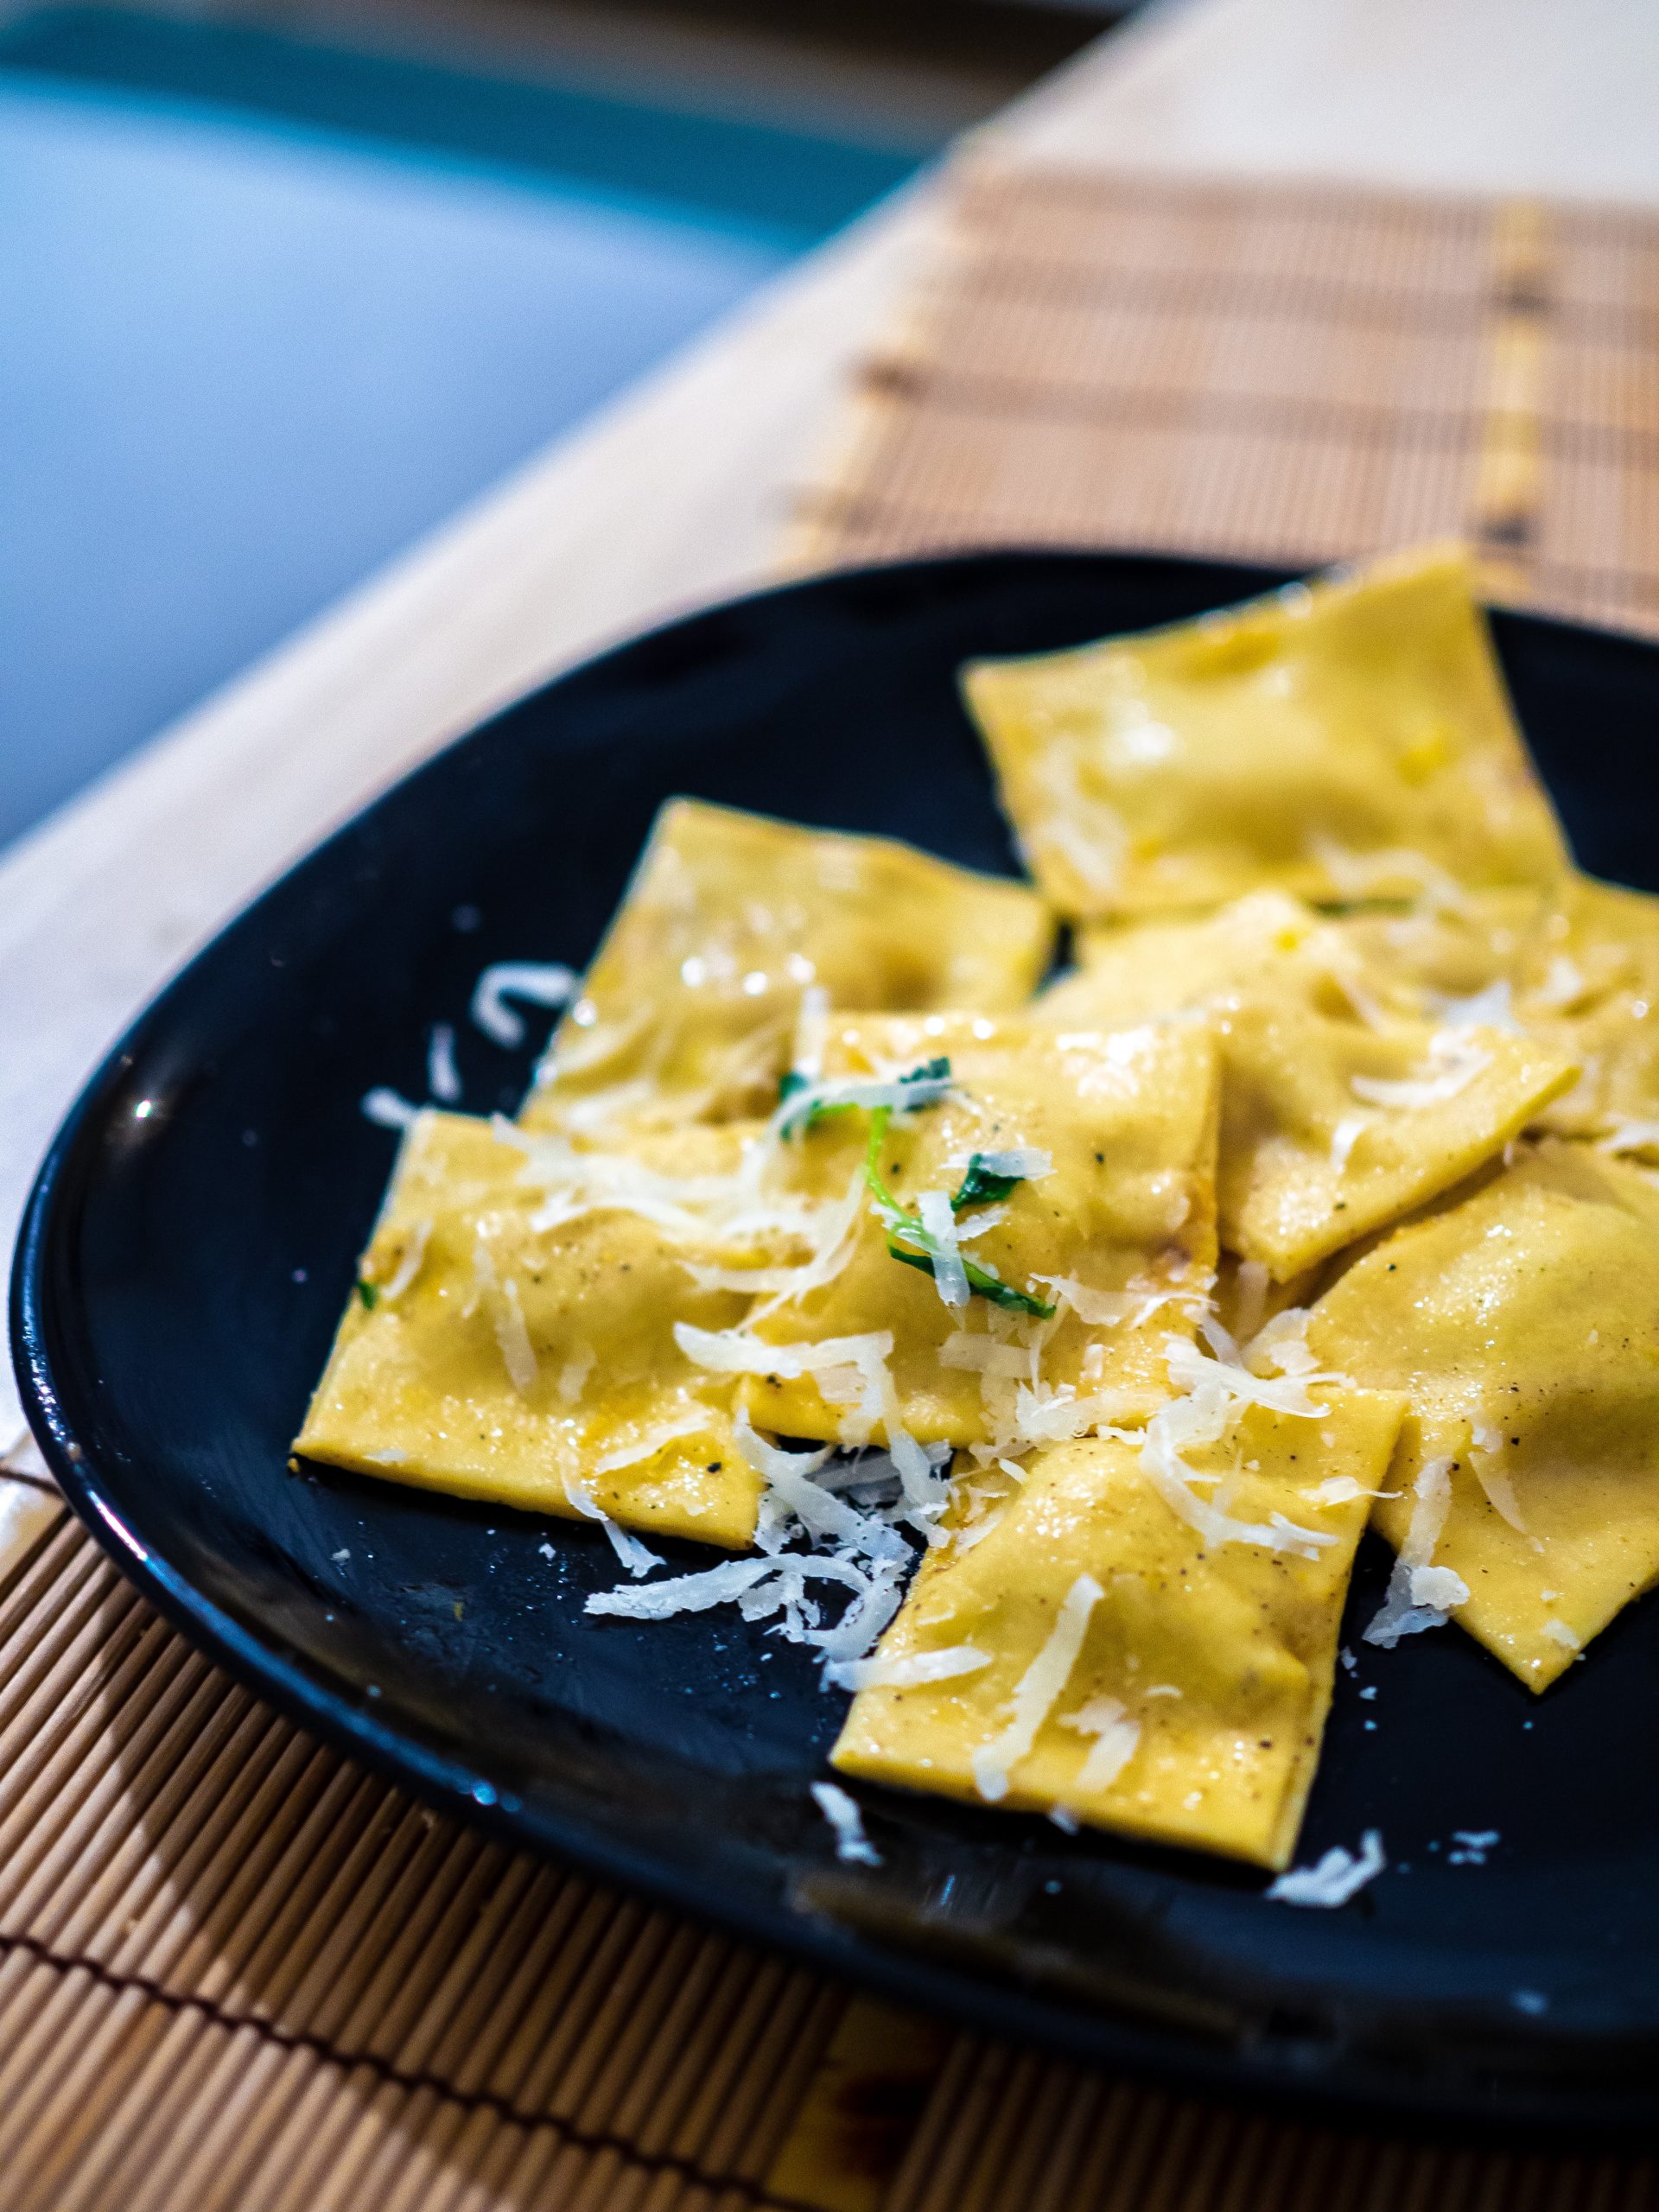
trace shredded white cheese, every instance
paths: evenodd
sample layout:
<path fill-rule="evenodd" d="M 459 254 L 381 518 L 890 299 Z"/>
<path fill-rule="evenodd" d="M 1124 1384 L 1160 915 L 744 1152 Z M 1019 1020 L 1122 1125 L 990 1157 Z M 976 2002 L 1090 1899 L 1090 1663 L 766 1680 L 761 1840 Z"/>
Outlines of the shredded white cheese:
<path fill-rule="evenodd" d="M 449 1024 L 434 1023 L 429 1033 L 428 1050 L 428 1087 L 433 1097 L 443 1104 L 456 1104 L 462 1097 L 462 1085 L 454 1058 L 454 1031 Z"/>
<path fill-rule="evenodd" d="M 1197 1492 L 1192 1485 L 1201 1478 L 1182 1456 L 1190 1449 L 1218 1442 L 1239 1404 L 1256 1402 L 1294 1416 L 1320 1419 L 1329 1409 L 1307 1397 L 1307 1383 L 1333 1380 L 1318 1374 L 1269 1382 L 1229 1362 L 1209 1359 L 1184 1339 L 1166 1339 L 1166 1363 L 1173 1382 L 1186 1385 L 1185 1395 L 1162 1407 L 1147 1425 L 1141 1444 L 1141 1464 L 1171 1510 L 1210 1543 L 1243 1542 L 1313 1558 L 1338 1540 L 1333 1533 L 1306 1529 L 1275 1510 L 1266 1524 L 1243 1522 Z"/>
<path fill-rule="evenodd" d="M 1524 1033 L 1523 1027 L 1511 1006 L 1511 986 L 1507 979 L 1500 979 L 1476 994 L 1463 997 L 1427 995 L 1438 1019 L 1449 1029 L 1482 1027 Z"/>
<path fill-rule="evenodd" d="M 1346 1173 L 1354 1149 L 1359 1139 L 1371 1125 L 1369 1116 L 1351 1116 L 1339 1120 L 1333 1129 L 1330 1144 L 1329 1160 L 1332 1172 L 1340 1176 Z"/>
<path fill-rule="evenodd" d="M 366 1118 L 378 1126 L 394 1129 L 407 1129 L 419 1116 L 421 1109 L 388 1086 L 378 1086 L 367 1092 L 360 1103 L 360 1110 Z"/>
<path fill-rule="evenodd" d="M 1312 1313 L 1306 1307 L 1287 1307 L 1263 1325 L 1244 1346 L 1240 1356 L 1243 1365 L 1259 1376 L 1265 1368 L 1287 1376 L 1304 1376 L 1317 1371 L 1318 1360 L 1306 1341 Z"/>
<path fill-rule="evenodd" d="M 505 1002 L 514 997 L 549 1009 L 563 1006 L 575 989 L 577 979 L 573 970 L 561 963 L 499 963 L 485 969 L 474 987 L 470 1008 L 472 1021 L 497 1044 L 507 1050 L 522 1045 L 528 1027 L 524 1019 Z"/>
<path fill-rule="evenodd" d="M 1034 1275 L 1032 1281 L 1045 1284 L 1089 1326 L 1115 1326 L 1129 1318 L 1145 1300 L 1133 1293 L 1100 1291 L 1067 1275 Z"/>
<path fill-rule="evenodd" d="M 1077 1789 L 1090 1795 L 1106 1789 L 1115 1782 L 1133 1756 L 1141 1738 L 1141 1723 L 1127 1715 L 1127 1708 L 1118 1700 L 1106 1695 L 1091 1700 L 1076 1713 L 1060 1718 L 1058 1726 L 1096 1737 L 1077 1777 Z"/>
<path fill-rule="evenodd" d="M 582 1346 L 562 1367 L 556 1379 L 556 1388 L 560 1397 L 567 1405 L 580 1402 L 588 1376 L 595 1364 L 596 1356 L 591 1346 Z"/>
<path fill-rule="evenodd" d="M 836 1688 L 855 1691 L 873 1688 L 909 1688 L 954 1679 L 981 1670 L 990 1662 L 990 1655 L 967 1644 L 925 1652 L 889 1657 L 880 1653 L 867 1658 L 830 1665 L 825 1670 L 826 1679 Z"/>
<path fill-rule="evenodd" d="M 1300 1906 L 1336 1908 L 1346 1904 L 1358 1891 L 1386 1868 L 1387 1861 L 1378 1830 L 1365 1830 L 1357 1856 L 1338 1846 L 1326 1852 L 1313 1867 L 1291 1871 L 1277 1878 L 1264 1893 L 1270 1899 Z"/>
<path fill-rule="evenodd" d="M 1036 1147 L 1015 1147 L 999 1151 L 982 1153 L 979 1156 L 982 1166 L 987 1173 L 1001 1177 L 1033 1181 L 1043 1179 L 1054 1172 L 1052 1152 Z"/>
<path fill-rule="evenodd" d="M 932 1279 L 940 1299 L 948 1307 L 958 1309 L 967 1306 L 970 1294 L 967 1274 L 958 1248 L 956 1219 L 949 1195 L 942 1191 L 925 1191 L 918 1195 L 917 1208 L 932 1262 Z"/>
<path fill-rule="evenodd" d="M 424 1218 L 414 1224 L 396 1270 L 379 1293 L 382 1302 L 393 1305 L 412 1286 L 423 1267 L 434 1225 L 430 1218 Z"/>
<path fill-rule="evenodd" d="M 1049 1637 L 1015 1687 L 1008 1724 L 991 1742 L 976 1750 L 971 1761 L 976 1789 L 985 1802 L 998 1802 L 1006 1796 L 1011 1770 L 1033 1747 L 1039 1729 L 1064 1691 L 1082 1649 L 1091 1613 L 1103 1594 L 1101 1586 L 1089 1574 L 1077 1577 L 1062 1604 Z"/>
<path fill-rule="evenodd" d="M 871 1111 L 883 1107 L 900 1114 L 939 1105 L 952 1095 L 952 1078 L 917 1076 L 908 1080 L 895 1078 L 839 1078 L 811 1082 L 792 1091 L 774 1111 L 770 1126 L 772 1135 L 785 1138 L 821 1108 L 855 1107 Z"/>
<path fill-rule="evenodd" d="M 1597 1141 L 1597 1148 L 1613 1154 L 1643 1153 L 1659 1151 L 1659 1120 L 1627 1120 Z"/>
<path fill-rule="evenodd" d="M 823 1782 L 811 1784 L 811 1795 L 835 1833 L 836 1856 L 842 1862 L 879 1866 L 883 1863 L 880 1854 L 866 1838 L 860 1808 L 848 1792 L 833 1783 Z"/>
<path fill-rule="evenodd" d="M 1567 1009 L 1586 995 L 1589 986 L 1582 972 L 1571 957 L 1558 954 L 1552 959 L 1543 983 L 1530 995 L 1533 1006 L 1553 1011 Z"/>
<path fill-rule="evenodd" d="M 1491 1055 L 1471 1043 L 1467 1033 L 1440 1031 L 1430 1039 L 1427 1061 L 1413 1078 L 1395 1082 L 1354 1075 L 1349 1084 L 1353 1095 L 1365 1103 L 1405 1110 L 1418 1110 L 1446 1102 L 1459 1095 L 1491 1064 Z"/>
<path fill-rule="evenodd" d="M 575 1478 L 567 1478 L 563 1485 L 567 1497 L 581 1515 L 601 1524 L 621 1566 L 635 1578 L 647 1574 L 654 1567 L 664 1564 L 662 1559 L 637 1538 L 625 1530 L 599 1507 L 589 1491 Z"/>
<path fill-rule="evenodd" d="M 706 1431 L 709 1422 L 706 1410 L 697 1408 L 641 1433 L 632 1442 L 601 1458 L 594 1463 L 596 1474 L 610 1473 L 652 1459 L 674 1440 Z"/>
<path fill-rule="evenodd" d="M 1451 1611 L 1468 1599 L 1468 1587 L 1453 1571 L 1432 1566 L 1433 1552 L 1450 1510 L 1452 1458 L 1444 1456 L 1426 1461 L 1414 1484 L 1414 1503 L 1405 1540 L 1397 1555 L 1383 1605 L 1363 1632 L 1365 1641 L 1384 1648 L 1394 1648 L 1402 1637 L 1444 1624 Z"/>

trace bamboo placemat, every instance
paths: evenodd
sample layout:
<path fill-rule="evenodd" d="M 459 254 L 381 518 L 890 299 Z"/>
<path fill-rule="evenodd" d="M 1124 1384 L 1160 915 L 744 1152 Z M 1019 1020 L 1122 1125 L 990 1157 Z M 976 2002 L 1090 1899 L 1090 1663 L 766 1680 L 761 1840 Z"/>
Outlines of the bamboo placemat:
<path fill-rule="evenodd" d="M 0 1473 L 0 2212 L 1632 2212 L 1659 2205 L 1659 2173 L 1650 2161 L 1511 2156 L 1342 2137 L 1173 2098 L 946 2031 L 456 1827 L 312 1742 L 195 1655 L 114 1573 L 44 1484 Z M 1627 216 L 1034 175 L 974 180 L 951 251 L 901 340 L 870 367 L 840 463 L 806 503 L 793 553 L 821 562 L 1007 538 L 1178 547 L 1313 561 L 1457 528 L 1474 531 L 1515 593 L 1613 621 L 1658 622 L 1659 227 Z"/>
<path fill-rule="evenodd" d="M 1631 211 L 1401 197 L 1297 185 L 1198 184 L 1064 171 L 986 169 L 965 181 L 950 246 L 893 341 L 867 365 L 860 402 L 823 478 L 804 496 L 791 558 L 800 566 L 872 560 L 969 544 L 1022 542 L 1193 551 L 1308 565 L 1452 533 L 1482 546 L 1502 596 L 1613 626 L 1659 628 L 1659 219 Z"/>

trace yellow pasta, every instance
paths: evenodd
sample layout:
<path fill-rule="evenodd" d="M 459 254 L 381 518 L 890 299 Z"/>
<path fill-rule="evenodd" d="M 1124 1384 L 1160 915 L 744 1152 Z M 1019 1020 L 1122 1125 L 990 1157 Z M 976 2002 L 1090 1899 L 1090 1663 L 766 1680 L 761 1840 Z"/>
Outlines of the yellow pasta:
<path fill-rule="evenodd" d="M 1033 875 L 1063 912 L 1086 918 L 1210 906 L 1268 887 L 1319 901 L 1411 898 L 1438 884 L 1550 887 L 1567 862 L 1560 834 L 1520 741 L 1462 553 L 1439 549 L 1393 559 L 1166 629 L 1024 659 L 972 663 L 963 673 L 964 693 L 988 743 Z"/>

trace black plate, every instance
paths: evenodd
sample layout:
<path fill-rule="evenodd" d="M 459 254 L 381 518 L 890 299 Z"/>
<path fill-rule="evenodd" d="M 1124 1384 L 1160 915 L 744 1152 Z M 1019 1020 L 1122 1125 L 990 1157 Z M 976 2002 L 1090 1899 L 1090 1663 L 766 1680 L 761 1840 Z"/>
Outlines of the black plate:
<path fill-rule="evenodd" d="M 321 1364 L 392 1154 L 358 1101 L 382 1082 L 422 1096 L 426 1025 L 455 1023 L 470 1108 L 512 1107 L 529 1069 L 467 1026 L 469 987 L 488 960 L 586 958 L 610 913 L 659 800 L 683 791 L 848 830 L 891 832 L 981 868 L 1014 865 L 984 765 L 952 685 L 963 657 L 1056 646 L 1195 613 L 1283 580 L 1276 572 L 1138 557 L 995 553 L 831 577 L 721 607 L 646 637 L 555 683 L 448 750 L 351 823 L 227 929 L 143 1016 L 93 1080 L 52 1147 L 29 1208 L 14 1280 L 16 1357 L 29 1415 L 64 1490 L 118 1563 L 186 1631 L 297 1718 L 439 1804 L 962 2019 L 1184 2082 L 1415 2119 L 1649 2126 L 1659 2111 L 1659 1605 L 1635 1605 L 1541 1703 L 1455 1630 L 1417 1638 L 1342 1675 L 1300 1859 L 1380 1827 L 1394 1865 L 1348 1908 L 1330 1913 L 1266 1903 L 1251 1872 L 944 1802 L 860 1789 L 882 1868 L 841 1866 L 810 1799 L 844 1700 L 820 1692 L 807 1654 L 718 1614 L 646 1626 L 583 1618 L 583 1595 L 617 1580 L 602 1535 L 342 1476 L 289 1474 L 285 1451 Z M 1522 716 L 1585 865 L 1628 882 L 1657 882 L 1650 830 L 1659 653 L 1635 642 L 1507 614 L 1497 632 Z M 1374 1541 L 1363 1552 L 1348 1635 L 1377 1602 L 1386 1561 Z M 1502 1835 L 1484 1866 L 1452 1863 L 1456 1830 Z"/>

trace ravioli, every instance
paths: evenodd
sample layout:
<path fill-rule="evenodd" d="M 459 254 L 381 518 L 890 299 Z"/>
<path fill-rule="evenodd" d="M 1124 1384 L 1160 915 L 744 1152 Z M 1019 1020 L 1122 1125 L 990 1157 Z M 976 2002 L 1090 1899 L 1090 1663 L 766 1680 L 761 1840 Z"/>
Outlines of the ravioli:
<path fill-rule="evenodd" d="M 1218 1207 L 1222 1245 L 1283 1284 L 1459 1182 L 1504 1146 L 1575 1080 L 1574 1064 L 1547 1043 L 1499 1027 L 1436 1028 L 1407 1013 L 1421 1000 L 1305 906 L 1278 893 L 1259 893 L 1209 916 L 1086 934 L 1084 969 L 1038 998 L 1033 1015 L 1058 1026 L 1086 1020 L 1103 1027 L 1151 1015 L 1205 1014 L 1217 1027 L 1223 1069 Z"/>
<path fill-rule="evenodd" d="M 1026 886 L 963 870 L 892 841 L 813 830 L 683 798 L 663 808 L 629 888 L 586 979 L 582 996 L 563 1020 L 520 1117 L 527 1126 L 597 1129 L 626 1118 L 658 1122 L 728 1120 L 771 1109 L 807 988 L 816 985 L 836 1008 L 922 1010 L 963 1004 L 994 1011 L 1018 1005 L 1033 989 L 1049 958 L 1054 925 L 1041 900 Z"/>
<path fill-rule="evenodd" d="M 1545 1126 L 1563 1135 L 1609 1136 L 1649 1157 L 1659 1157 L 1659 898 L 1577 875 L 1569 882 L 1561 903 L 1544 918 L 1528 943 L 1516 984 L 1516 1013 L 1529 1032 L 1580 1061 L 1582 1071 L 1578 1084 L 1542 1117 Z"/>
<path fill-rule="evenodd" d="M 427 1111 L 412 1125 L 327 1367 L 294 1448 L 304 1456 L 369 1474 L 535 1511 L 582 1517 L 596 1510 L 630 1528 L 740 1547 L 752 1539 L 760 1484 L 733 1438 L 731 1378 L 709 1375 L 683 1355 L 672 1334 L 677 1320 L 716 1331 L 738 1321 L 751 1300 L 739 1290 L 701 1287 L 686 1263 L 753 1262 L 757 1249 L 690 1219 L 674 1226 L 603 1201 L 609 1192 L 673 1217 L 673 1201 L 705 1201 L 734 1173 L 747 1133 L 739 1128 L 701 1129 L 639 1140 L 631 1154 L 585 1159 L 588 1185 L 537 1174 L 523 1147 L 499 1139 L 486 1121 Z"/>
<path fill-rule="evenodd" d="M 1332 918 L 1328 925 L 1373 974 L 1389 976 L 1416 1001 L 1413 1010 L 1428 1016 L 1513 982 L 1539 929 L 1554 906 L 1551 897 L 1535 888 L 1473 892 L 1450 900 L 1421 901 L 1408 908 L 1364 908 Z"/>
<path fill-rule="evenodd" d="M 1546 1688 L 1659 1570 L 1659 1192 L 1642 1171 L 1564 1141 L 1548 1140 L 1471 1195 L 1387 1238 L 1351 1268 L 1313 1309 L 1306 1341 L 1319 1360 L 1370 1385 L 1406 1391 L 1413 1407 L 1389 1486 L 1403 1493 L 1376 1506 L 1377 1524 L 1398 1549 L 1417 1515 L 1417 1567 L 1450 1571 L 1468 1590 L 1451 1615 L 1535 1691 Z M 1444 1522 L 1436 1527 L 1436 1484 L 1443 1474 Z"/>
<path fill-rule="evenodd" d="M 1082 919 L 1213 906 L 1258 888 L 1276 887 L 1318 902 L 1413 898 L 1432 884 L 1551 886 L 1567 863 L 1560 832 L 1517 731 L 1462 552 L 1435 549 L 1385 561 L 1182 625 L 1053 654 L 969 664 L 962 686 L 1001 776 L 1005 803 L 1039 884 L 1061 912 Z"/>
<path fill-rule="evenodd" d="M 879 1148 L 877 1171 L 902 1207 L 946 1214 L 975 1157 L 1032 1148 L 1047 1163 L 996 1203 L 965 1208 L 955 1222 L 962 1258 L 1017 1295 L 1055 1308 L 1051 1320 L 974 1294 L 948 1306 L 935 1274 L 892 1255 L 889 1229 L 868 1204 L 859 1211 L 845 1263 L 830 1281 L 754 1319 L 745 1402 L 756 1425 L 781 1434 L 851 1442 L 890 1438 L 893 1421 L 921 1442 L 1014 1447 L 1122 1416 L 1162 1393 L 1158 1348 L 1172 1329 L 1191 1331 L 1215 1271 L 1216 1065 L 1212 1040 L 1202 1027 L 1058 1036 L 1020 1019 L 960 1015 L 876 1019 L 836 1025 L 826 1056 L 826 1077 L 851 1079 L 947 1058 L 954 1088 L 943 1103 L 893 1118 Z M 830 1115 L 789 1141 L 802 1193 L 830 1203 L 860 1174 L 871 1122 L 864 1112 Z M 862 1379 L 790 1370 L 826 1341 L 853 1344 L 868 1363 Z"/>
<path fill-rule="evenodd" d="M 1216 1852 L 1278 1870 L 1292 1858 L 1331 1698 L 1338 1633 L 1355 1548 L 1394 1449 L 1403 1401 L 1344 1388 L 1315 1420 L 1254 1404 L 1234 1410 L 1217 1440 L 1184 1453 L 1205 1496 L 1280 1543 L 1212 1540 L 1175 1510 L 1140 1444 L 1121 1436 L 1062 1443 L 1028 1461 L 1020 1483 L 1001 1471 L 957 1476 L 948 1519 L 957 1540 L 929 1554 L 877 1652 L 876 1682 L 858 1691 L 831 1758 L 841 1771 L 892 1784 L 1052 1814 L 1155 1841 Z M 968 1669 L 926 1681 L 928 1664 Z"/>
<path fill-rule="evenodd" d="M 1576 1068 L 1545 1046 L 1500 1029 L 1429 1030 L 1425 1025 L 1390 1022 L 1379 1028 L 1319 1011 L 1287 996 L 1240 996 L 1213 1009 L 1223 1042 L 1223 1123 L 1217 1196 L 1223 1240 L 1230 1250 L 1265 1265 L 1274 1281 L 1287 1281 L 1361 1236 L 1390 1223 L 1465 1179 L 1516 1138 L 1548 1103 L 1572 1085 Z"/>

